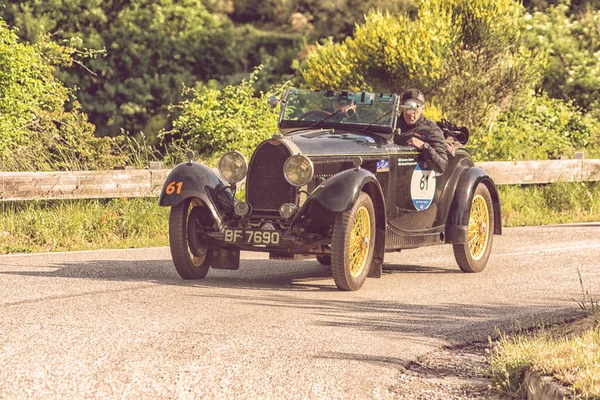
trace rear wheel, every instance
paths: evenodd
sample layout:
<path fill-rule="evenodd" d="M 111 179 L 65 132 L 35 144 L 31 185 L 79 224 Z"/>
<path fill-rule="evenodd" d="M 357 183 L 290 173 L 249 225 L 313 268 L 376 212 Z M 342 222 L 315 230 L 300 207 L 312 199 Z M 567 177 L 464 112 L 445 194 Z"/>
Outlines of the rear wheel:
<path fill-rule="evenodd" d="M 204 228 L 201 224 L 201 216 L 206 212 L 200 200 L 196 199 L 186 199 L 181 203 L 171 208 L 169 224 L 169 234 L 170 246 L 173 262 L 178 273 L 183 279 L 203 279 L 207 274 L 210 266 L 211 258 L 210 246 L 207 238 L 204 232 Z"/>
<path fill-rule="evenodd" d="M 491 251 L 494 226 L 494 215 L 492 199 L 489 191 L 485 184 L 481 183 L 476 188 L 471 205 L 467 238 L 467 243 L 461 244 L 454 244 L 453 247 L 455 258 L 458 265 L 463 272 L 481 272 L 486 266 Z"/>
<path fill-rule="evenodd" d="M 348 211 L 340 213 L 336 218 L 334 225 L 332 240 L 331 264 L 334 281 L 340 290 L 358 290 L 363 284 L 368 274 L 373 254 L 375 234 L 375 213 L 371 198 L 364 191 L 359 196 L 354 206 Z"/>

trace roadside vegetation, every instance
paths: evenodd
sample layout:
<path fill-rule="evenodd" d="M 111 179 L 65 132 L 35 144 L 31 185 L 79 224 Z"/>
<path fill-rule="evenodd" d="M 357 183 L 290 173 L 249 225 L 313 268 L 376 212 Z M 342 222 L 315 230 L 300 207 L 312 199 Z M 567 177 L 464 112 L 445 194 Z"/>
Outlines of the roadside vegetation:
<path fill-rule="evenodd" d="M 590 399 L 597 399 L 600 395 L 600 367 L 597 361 L 600 357 L 600 316 L 596 315 L 577 322 L 543 329 L 532 334 L 502 335 L 499 340 L 492 348 L 488 356 L 496 389 L 501 392 L 513 398 L 524 398 L 524 375 L 527 369 L 545 376 L 551 376 L 557 383 L 570 388 L 581 398 Z"/>
<path fill-rule="evenodd" d="M 355 89 L 399 92 L 410 86 L 419 86 L 428 95 L 427 113 L 432 119 L 446 118 L 471 129 L 469 147 L 478 161 L 570 158 L 579 150 L 589 158 L 600 157 L 600 114 L 598 92 L 600 64 L 600 10 L 594 1 L 533 1 L 433 0 L 408 1 L 370 0 L 357 5 L 350 0 L 341 0 L 336 6 L 301 0 L 133 0 L 129 2 L 68 0 L 10 0 L 0 10 L 0 169 L 4 171 L 53 171 L 114 169 L 129 166 L 146 169 L 149 161 L 162 161 L 166 169 L 184 160 L 186 149 L 193 149 L 200 158 L 213 167 L 224 150 L 239 149 L 248 157 L 256 144 L 276 131 L 277 113 L 266 106 L 267 97 L 293 85 L 307 87 L 346 87 Z M 0 228 L 1 252 L 48 251 L 166 243 L 166 226 L 142 222 L 154 214 L 166 222 L 167 210 L 157 207 L 155 199 L 128 199 L 124 209 L 114 209 L 116 200 L 12 203 L 3 202 Z M 505 227 L 600 220 L 599 183 L 560 183 L 549 185 L 500 187 Z M 146 210 L 145 218 L 135 212 Z M 68 223 L 60 218 L 70 214 Z"/>
<path fill-rule="evenodd" d="M 164 246 L 168 244 L 168 209 L 158 206 L 156 199 L 139 198 L 133 199 L 122 199 L 8 202 L 2 203 L 0 218 L 2 224 L 0 228 L 0 253 L 22 253 L 142 247 Z"/>
<path fill-rule="evenodd" d="M 501 333 L 498 340 L 493 343 L 486 355 L 496 390 L 512 398 L 524 398 L 526 388 L 524 384 L 525 372 L 529 370 L 544 376 L 551 376 L 555 382 L 574 391 L 576 398 L 595 399 L 600 398 L 600 326 L 600 298 L 585 288 L 581 273 L 578 271 L 582 294 L 580 299 L 574 299 L 585 315 L 582 319 L 549 327 L 542 327 L 532 332 L 519 332 L 511 334 Z"/>
<path fill-rule="evenodd" d="M 156 198 L 132 198 L 128 199 L 0 202 L 0 254 L 13 253 L 80 250 L 162 246 L 168 245 L 168 224 L 169 208 L 159 207 Z M 558 183 L 546 185 L 508 186 L 499 186 L 502 208 L 504 227 L 600 221 L 600 182 L 592 183 Z"/>
<path fill-rule="evenodd" d="M 528 226 L 585 222 L 600 222 L 600 182 L 559 182 L 545 185 L 498 185 L 501 202 L 503 221 L 503 226 Z"/>

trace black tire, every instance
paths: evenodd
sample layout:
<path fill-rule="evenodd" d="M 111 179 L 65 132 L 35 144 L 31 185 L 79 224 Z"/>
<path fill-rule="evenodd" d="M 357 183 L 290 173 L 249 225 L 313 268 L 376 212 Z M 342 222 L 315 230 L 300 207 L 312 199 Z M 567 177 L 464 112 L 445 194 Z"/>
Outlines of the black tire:
<path fill-rule="evenodd" d="M 492 247 L 494 227 L 494 212 L 492 199 L 489 190 L 485 184 L 479 183 L 475 191 L 471 205 L 470 212 L 467 243 L 461 244 L 454 244 L 453 249 L 456 261 L 460 269 L 464 272 L 472 273 L 483 271 L 487 264 Z"/>
<path fill-rule="evenodd" d="M 332 240 L 331 265 L 333 277 L 337 287 L 342 290 L 353 291 L 361 288 L 368 274 L 373 255 L 375 235 L 375 215 L 374 208 L 371 198 L 364 192 L 359 195 L 355 204 L 350 210 L 337 215 L 334 225 Z"/>
<path fill-rule="evenodd" d="M 316 258 L 318 262 L 322 265 L 330 266 L 331 264 L 331 255 L 317 255 Z"/>
<path fill-rule="evenodd" d="M 202 206 L 197 201 L 188 198 L 178 205 L 171 208 L 169 223 L 169 236 L 170 246 L 173 262 L 176 269 L 181 278 L 186 279 L 201 279 L 206 276 L 210 267 L 211 257 L 210 247 L 206 239 L 202 237 L 202 228 L 198 220 L 198 216 L 202 210 Z"/>

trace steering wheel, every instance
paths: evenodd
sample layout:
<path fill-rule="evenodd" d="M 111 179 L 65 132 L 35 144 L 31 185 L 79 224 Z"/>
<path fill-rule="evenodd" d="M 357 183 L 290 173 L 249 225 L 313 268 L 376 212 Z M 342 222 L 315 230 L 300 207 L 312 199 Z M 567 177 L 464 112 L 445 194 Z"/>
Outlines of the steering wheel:
<path fill-rule="evenodd" d="M 323 110 L 312 110 L 304 113 L 299 116 L 298 118 L 299 122 L 301 120 L 315 121 L 323 118 L 327 116 L 331 115 L 331 113 L 327 111 Z M 316 119 L 308 119 L 309 115 L 310 116 L 316 117 Z"/>

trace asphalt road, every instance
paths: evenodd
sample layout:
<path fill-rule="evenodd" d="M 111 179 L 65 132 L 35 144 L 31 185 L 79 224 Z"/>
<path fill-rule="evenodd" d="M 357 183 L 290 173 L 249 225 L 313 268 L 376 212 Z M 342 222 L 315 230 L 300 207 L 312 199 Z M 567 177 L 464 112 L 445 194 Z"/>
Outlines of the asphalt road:
<path fill-rule="evenodd" d="M 504 236 L 496 236 L 487 270 L 478 274 L 464 274 L 456 267 L 450 246 L 438 246 L 388 254 L 382 279 L 368 279 L 360 292 L 338 292 L 327 268 L 312 260 L 293 262 L 268 261 L 262 253 L 247 253 L 239 271 L 210 271 L 204 281 L 181 281 L 172 267 L 168 248 L 0 256 L 0 398 L 328 398 L 388 398 L 403 366 L 417 357 L 445 346 L 485 339 L 497 327 L 529 326 L 539 318 L 573 313 L 582 297 L 578 269 L 590 294 L 600 295 L 600 224 L 505 229 Z"/>

